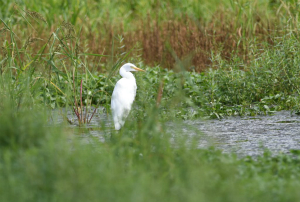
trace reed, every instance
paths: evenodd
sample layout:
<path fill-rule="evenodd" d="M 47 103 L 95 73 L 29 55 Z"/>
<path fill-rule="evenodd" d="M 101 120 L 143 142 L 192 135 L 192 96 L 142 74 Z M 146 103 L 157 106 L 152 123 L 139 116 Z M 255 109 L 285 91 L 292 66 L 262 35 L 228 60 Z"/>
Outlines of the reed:
<path fill-rule="evenodd" d="M 268 2 L 263 0 L 249 1 L 221 1 L 217 0 L 210 2 L 203 1 L 201 6 L 198 2 L 190 0 L 183 4 L 172 0 L 168 4 L 148 2 L 140 3 L 103 2 L 99 3 L 89 0 L 80 3 L 80 6 L 72 3 L 58 7 L 53 0 L 44 4 L 49 6 L 43 8 L 36 2 L 36 11 L 29 12 L 37 12 L 31 15 L 35 19 L 40 20 L 44 19 L 52 25 L 44 23 L 34 28 L 40 38 L 44 39 L 48 37 L 44 30 L 51 26 L 52 28 L 61 26 L 66 40 L 75 36 L 74 25 L 81 27 L 80 40 L 89 46 L 89 52 L 111 55 L 113 39 L 119 35 L 123 36 L 125 47 L 123 51 L 127 52 L 133 48 L 141 49 L 138 53 L 146 64 L 151 65 L 159 64 L 166 68 L 173 69 L 175 62 L 166 44 L 170 45 L 179 58 L 183 59 L 189 55 L 193 58 L 190 68 L 199 72 L 212 66 L 211 58 L 216 54 L 229 61 L 237 55 L 247 62 L 253 59 L 252 54 L 249 50 L 253 46 L 258 46 L 265 43 L 272 45 L 274 37 L 280 37 L 292 30 L 297 31 L 297 14 L 295 10 L 298 5 L 294 2 L 276 1 Z M 25 34 L 17 32 L 21 30 L 25 31 L 28 26 L 32 28 L 27 22 L 23 22 L 19 19 L 19 23 L 13 25 L 19 37 Z M 110 59 L 102 57 L 103 66 L 109 66 Z M 27 9 L 24 5 L 20 5 L 18 10 L 26 14 Z M 95 67 L 98 63 L 98 59 L 94 57 L 89 60 Z M 50 15 L 45 16 L 38 13 L 44 10 Z M 26 2 L 29 8 L 32 7 L 32 2 Z M 89 12 L 86 12 L 90 5 L 93 9 Z M 38 43 L 33 48 L 38 50 Z M 98 71 L 106 71 L 102 67 Z M 68 20 L 65 16 L 70 16 Z M 134 13 L 129 12 L 133 9 Z"/>

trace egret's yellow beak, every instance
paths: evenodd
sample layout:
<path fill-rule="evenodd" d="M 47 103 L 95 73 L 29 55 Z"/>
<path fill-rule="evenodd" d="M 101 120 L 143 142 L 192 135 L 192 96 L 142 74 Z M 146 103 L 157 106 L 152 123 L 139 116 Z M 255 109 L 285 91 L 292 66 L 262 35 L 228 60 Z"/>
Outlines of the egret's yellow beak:
<path fill-rule="evenodd" d="M 146 71 L 139 68 L 135 67 L 132 66 L 132 68 L 138 71 L 142 71 L 144 72 Z"/>

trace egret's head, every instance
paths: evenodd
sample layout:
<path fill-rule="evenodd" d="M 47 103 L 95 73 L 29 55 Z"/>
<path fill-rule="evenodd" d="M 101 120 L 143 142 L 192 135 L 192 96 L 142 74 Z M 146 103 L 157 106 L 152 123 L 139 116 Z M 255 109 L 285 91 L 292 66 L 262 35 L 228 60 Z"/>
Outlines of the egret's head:
<path fill-rule="evenodd" d="M 146 71 L 144 70 L 143 70 L 135 66 L 135 65 L 131 63 L 127 63 L 123 65 L 120 70 L 120 72 L 122 68 L 123 69 L 127 72 L 134 71 Z"/>

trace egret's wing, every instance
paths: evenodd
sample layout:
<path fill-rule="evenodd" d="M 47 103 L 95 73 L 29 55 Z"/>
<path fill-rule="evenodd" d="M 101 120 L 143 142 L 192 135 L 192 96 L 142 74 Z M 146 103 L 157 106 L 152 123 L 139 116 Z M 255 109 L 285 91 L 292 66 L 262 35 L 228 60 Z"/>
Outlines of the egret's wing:
<path fill-rule="evenodd" d="M 136 85 L 131 81 L 127 79 L 121 78 L 117 83 L 114 89 L 112 96 L 111 103 L 111 107 L 114 121 L 116 129 L 120 127 L 124 124 L 125 120 L 129 113 L 133 102 L 135 97 Z"/>

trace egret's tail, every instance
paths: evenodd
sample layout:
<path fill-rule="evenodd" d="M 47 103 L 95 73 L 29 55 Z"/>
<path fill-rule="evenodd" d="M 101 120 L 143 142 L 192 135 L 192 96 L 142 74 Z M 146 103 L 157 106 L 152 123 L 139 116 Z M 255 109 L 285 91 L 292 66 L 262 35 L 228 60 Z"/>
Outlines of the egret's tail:
<path fill-rule="evenodd" d="M 121 126 L 122 125 L 117 122 L 115 122 L 114 126 L 115 124 L 115 130 L 120 130 Z"/>
<path fill-rule="evenodd" d="M 124 125 L 125 122 L 126 121 L 120 118 L 116 117 L 114 120 L 114 125 L 116 130 L 120 130 L 123 125 Z"/>
<path fill-rule="evenodd" d="M 129 112 L 129 110 L 123 110 L 125 111 L 121 111 L 121 113 L 117 114 L 114 112 L 113 113 L 113 117 L 114 125 L 116 130 L 120 130 L 120 128 L 124 125 L 126 117 L 128 116 Z"/>

